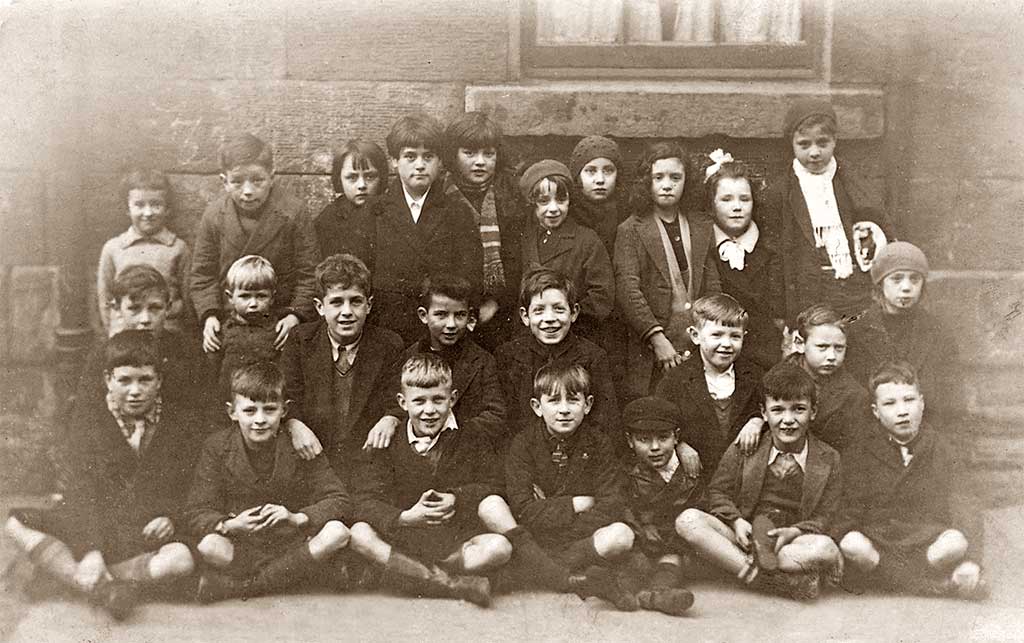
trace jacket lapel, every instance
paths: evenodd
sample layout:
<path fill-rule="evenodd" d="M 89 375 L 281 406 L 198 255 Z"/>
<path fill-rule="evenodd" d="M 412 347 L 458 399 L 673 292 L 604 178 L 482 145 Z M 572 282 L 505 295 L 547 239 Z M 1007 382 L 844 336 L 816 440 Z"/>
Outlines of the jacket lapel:
<path fill-rule="evenodd" d="M 290 438 L 282 432 L 279 432 L 276 442 L 275 461 L 274 470 L 270 482 L 271 489 L 279 490 L 287 489 L 295 475 L 296 464 L 296 456 L 292 446 Z"/>
<path fill-rule="evenodd" d="M 754 509 L 761 494 L 768 465 L 768 458 L 772 444 L 771 439 L 766 436 L 766 439 L 762 439 L 759 447 L 753 455 L 744 459 L 741 480 L 738 508 L 743 515 L 749 515 Z"/>
<path fill-rule="evenodd" d="M 808 434 L 808 454 L 802 492 L 801 511 L 801 518 L 806 519 L 813 514 L 823 492 L 832 467 L 824 461 L 824 456 L 820 441 Z"/>
<path fill-rule="evenodd" d="M 810 244 L 814 246 L 815 242 L 808 209 L 798 180 L 791 169 L 789 173 L 790 181 L 789 196 L 790 206 L 789 210 L 793 219 L 797 226 L 802 232 Z"/>
<path fill-rule="evenodd" d="M 544 265 L 550 265 L 557 257 L 570 252 L 576 247 L 577 225 L 572 219 L 566 219 L 562 225 L 551 233 L 546 243 L 542 243 L 538 246 L 536 245 L 540 263 Z M 538 229 L 537 236 L 543 239 L 544 232 Z"/>
<path fill-rule="evenodd" d="M 259 254 L 272 242 L 277 238 L 281 229 L 287 222 L 287 218 L 280 211 L 280 195 L 275 192 L 283 188 L 276 185 L 272 192 L 271 201 L 268 205 L 267 210 L 261 218 L 258 226 L 246 243 L 243 249 L 243 254 Z"/>
<path fill-rule="evenodd" d="M 735 389 L 732 397 L 731 408 L 730 427 L 736 426 L 738 416 L 747 406 L 749 400 L 754 392 L 757 382 L 749 362 L 741 358 L 735 363 Z"/>
<path fill-rule="evenodd" d="M 229 449 L 225 459 L 225 466 L 227 470 L 233 478 L 240 481 L 250 488 L 254 487 L 257 482 L 257 478 L 256 474 L 252 468 L 245 451 L 244 440 L 240 431 L 235 430 L 229 443 Z"/>
<path fill-rule="evenodd" d="M 245 249 L 248 245 L 249 238 L 239 222 L 238 215 L 230 198 L 225 194 L 221 205 L 220 214 L 223 232 L 221 241 L 226 246 L 221 256 L 242 256 L 246 254 Z M 222 269 L 226 273 L 227 267 Z"/>
<path fill-rule="evenodd" d="M 304 378 L 306 382 L 305 389 L 309 392 L 314 392 L 315 398 L 310 406 L 309 411 L 315 409 L 318 414 L 321 410 L 331 408 L 333 389 L 332 379 L 334 372 L 333 353 L 325 321 L 316 325 L 316 330 L 304 347 L 306 354 L 303 363 Z"/>
<path fill-rule="evenodd" d="M 438 227 L 443 223 L 445 198 L 439 181 L 435 183 L 428 192 L 421 208 L 420 218 L 415 225 L 419 236 L 424 240 L 430 240 Z M 408 217 L 411 221 L 411 212 Z"/>
<path fill-rule="evenodd" d="M 361 340 L 354 365 L 353 377 L 349 416 L 353 418 L 358 417 L 352 413 L 358 413 L 365 408 L 371 394 L 375 392 L 373 388 L 379 384 L 378 380 L 381 369 L 385 367 L 383 355 L 383 348 L 373 335 L 372 327 L 367 327 Z"/>
<path fill-rule="evenodd" d="M 642 245 L 661 275 L 665 283 L 672 284 L 670 271 L 667 261 L 656 215 L 650 215 L 643 218 L 639 224 L 639 234 Z"/>

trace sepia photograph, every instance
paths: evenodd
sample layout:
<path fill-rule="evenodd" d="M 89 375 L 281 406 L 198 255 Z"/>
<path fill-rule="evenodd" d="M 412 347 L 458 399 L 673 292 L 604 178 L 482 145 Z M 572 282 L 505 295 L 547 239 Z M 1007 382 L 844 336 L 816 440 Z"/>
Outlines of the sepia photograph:
<path fill-rule="evenodd" d="M 1024 96 L 1024 1 L 1003 0 L 0 0 L 0 640 L 17 642 L 316 641 L 562 642 L 773 641 L 1024 641 L 1024 339 Z"/>

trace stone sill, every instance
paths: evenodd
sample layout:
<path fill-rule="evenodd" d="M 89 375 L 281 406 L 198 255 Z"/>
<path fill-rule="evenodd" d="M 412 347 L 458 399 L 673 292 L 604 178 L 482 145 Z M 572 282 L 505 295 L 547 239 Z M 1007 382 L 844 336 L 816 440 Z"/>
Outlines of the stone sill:
<path fill-rule="evenodd" d="M 530 80 L 517 84 L 493 85 L 468 85 L 465 90 L 466 111 L 481 110 L 491 113 L 502 125 L 506 134 L 514 136 L 579 136 L 598 134 L 627 138 L 673 137 L 696 138 L 717 134 L 740 138 L 776 138 L 781 136 L 784 114 L 794 99 L 811 96 L 831 100 L 838 114 L 841 137 L 849 139 L 872 139 L 881 137 L 885 129 L 885 94 L 880 87 L 834 87 L 815 82 L 717 81 L 552 81 Z"/>

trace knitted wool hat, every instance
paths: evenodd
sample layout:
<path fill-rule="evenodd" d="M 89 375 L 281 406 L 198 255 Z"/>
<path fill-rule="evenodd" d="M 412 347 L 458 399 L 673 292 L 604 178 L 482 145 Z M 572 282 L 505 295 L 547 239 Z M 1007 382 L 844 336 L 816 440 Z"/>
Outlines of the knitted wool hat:
<path fill-rule="evenodd" d="M 575 147 L 570 157 L 569 169 L 573 181 L 577 180 L 582 169 L 588 162 L 596 158 L 606 158 L 612 161 L 618 170 L 622 164 L 621 155 L 618 145 L 611 139 L 601 136 L 592 135 L 581 139 Z"/>
<path fill-rule="evenodd" d="M 522 195 L 525 200 L 529 200 L 531 191 L 536 183 L 542 179 L 551 176 L 562 176 L 571 182 L 571 175 L 568 168 L 560 162 L 552 159 L 545 159 L 535 163 L 525 170 L 519 181 L 519 188 Z"/>
<path fill-rule="evenodd" d="M 678 408 L 672 403 L 662 398 L 650 396 L 637 399 L 627 404 L 622 410 L 622 425 L 627 433 L 646 431 L 652 431 L 674 430 L 680 426 L 680 416 Z"/>
<path fill-rule="evenodd" d="M 880 283 L 887 275 L 899 270 L 907 270 L 920 273 L 926 279 L 930 268 L 925 254 L 916 246 L 908 242 L 896 241 L 886 245 L 873 260 L 870 271 L 872 281 L 876 284 Z"/>
<path fill-rule="evenodd" d="M 784 141 L 789 145 L 795 132 L 801 123 L 812 116 L 829 116 L 838 126 L 838 120 L 835 112 L 830 102 L 815 98 L 804 98 L 796 101 L 789 109 L 786 114 L 783 125 Z"/>

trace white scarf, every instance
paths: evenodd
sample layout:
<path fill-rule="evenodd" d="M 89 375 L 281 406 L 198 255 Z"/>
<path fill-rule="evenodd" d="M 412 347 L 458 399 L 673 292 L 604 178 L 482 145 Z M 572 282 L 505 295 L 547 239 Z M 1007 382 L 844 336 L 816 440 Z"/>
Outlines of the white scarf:
<path fill-rule="evenodd" d="M 734 270 L 743 270 L 745 265 L 745 255 L 753 251 L 759 239 L 759 230 L 755 222 L 751 221 L 750 225 L 746 231 L 734 238 L 730 236 L 715 224 L 714 231 L 716 245 L 721 259 L 729 263 L 730 268 Z"/>
<path fill-rule="evenodd" d="M 793 159 L 793 170 L 798 179 L 810 218 L 816 247 L 826 249 L 836 279 L 845 279 L 853 274 L 853 264 L 849 244 L 842 224 L 834 191 L 833 181 L 837 168 L 837 160 L 833 157 L 824 172 L 820 174 L 812 174 L 797 159 Z"/>

